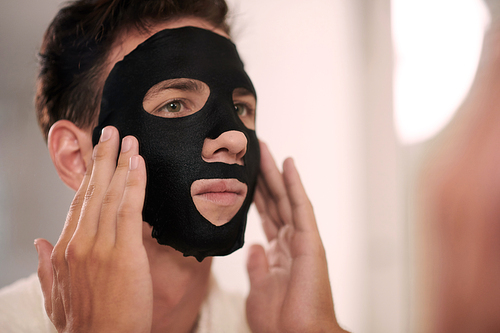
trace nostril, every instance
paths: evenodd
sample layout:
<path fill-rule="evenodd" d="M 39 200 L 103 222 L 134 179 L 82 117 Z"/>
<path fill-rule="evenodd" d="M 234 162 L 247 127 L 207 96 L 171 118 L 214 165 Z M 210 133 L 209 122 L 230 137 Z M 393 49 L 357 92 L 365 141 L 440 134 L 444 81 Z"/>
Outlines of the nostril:
<path fill-rule="evenodd" d="M 202 157 L 205 162 L 221 162 L 231 164 L 238 164 L 243 165 L 243 157 L 246 153 L 247 147 L 247 141 L 246 137 L 242 132 L 233 130 L 222 133 L 215 139 L 211 139 L 207 138 L 205 139 L 202 151 Z"/>
<path fill-rule="evenodd" d="M 229 153 L 229 150 L 226 148 L 220 148 L 213 152 L 214 155 L 221 153 Z"/>

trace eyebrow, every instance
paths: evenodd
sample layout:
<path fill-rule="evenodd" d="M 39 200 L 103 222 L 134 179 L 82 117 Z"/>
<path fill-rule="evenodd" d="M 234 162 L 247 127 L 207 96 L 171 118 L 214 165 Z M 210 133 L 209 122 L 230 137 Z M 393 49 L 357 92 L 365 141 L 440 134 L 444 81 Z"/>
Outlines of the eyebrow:
<path fill-rule="evenodd" d="M 204 87 L 201 83 L 195 80 L 188 79 L 182 78 L 172 79 L 161 82 L 149 89 L 144 98 L 144 101 L 154 97 L 164 90 L 174 89 L 184 91 L 202 91 Z"/>
<path fill-rule="evenodd" d="M 251 96 L 255 98 L 255 95 L 247 89 L 245 88 L 236 88 L 233 92 L 233 94 L 237 97 L 247 96 Z"/>

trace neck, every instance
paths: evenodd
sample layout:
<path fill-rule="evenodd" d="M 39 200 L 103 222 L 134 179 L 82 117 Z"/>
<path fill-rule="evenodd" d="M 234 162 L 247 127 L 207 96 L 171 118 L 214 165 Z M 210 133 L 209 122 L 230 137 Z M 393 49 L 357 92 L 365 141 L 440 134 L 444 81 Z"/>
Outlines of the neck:
<path fill-rule="evenodd" d="M 151 238 L 151 228 L 144 222 L 144 244 L 148 254 L 153 285 L 153 319 L 152 332 L 191 332 L 195 326 L 202 303 L 208 291 L 211 263 L 211 258 L 207 258 L 200 263 L 194 257 L 185 257 L 179 252 L 168 246 L 159 245 L 155 239 Z"/>

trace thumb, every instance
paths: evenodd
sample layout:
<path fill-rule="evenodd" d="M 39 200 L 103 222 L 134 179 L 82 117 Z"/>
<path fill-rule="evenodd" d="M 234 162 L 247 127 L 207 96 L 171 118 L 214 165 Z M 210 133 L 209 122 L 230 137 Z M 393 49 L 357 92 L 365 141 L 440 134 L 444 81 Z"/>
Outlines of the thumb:
<path fill-rule="evenodd" d="M 253 244 L 250 248 L 248 253 L 247 262 L 247 269 L 249 276 L 250 284 L 251 289 L 262 280 L 266 275 L 268 273 L 269 267 L 266 254 L 264 248 L 260 245 Z"/>
<path fill-rule="evenodd" d="M 51 304 L 50 300 L 51 296 L 53 280 L 53 272 L 51 260 L 51 255 L 53 247 L 47 240 L 39 238 L 41 239 L 36 239 L 34 243 L 38 253 L 38 277 L 40 281 L 42 292 L 44 297 L 46 310 L 50 310 L 47 306 Z"/>

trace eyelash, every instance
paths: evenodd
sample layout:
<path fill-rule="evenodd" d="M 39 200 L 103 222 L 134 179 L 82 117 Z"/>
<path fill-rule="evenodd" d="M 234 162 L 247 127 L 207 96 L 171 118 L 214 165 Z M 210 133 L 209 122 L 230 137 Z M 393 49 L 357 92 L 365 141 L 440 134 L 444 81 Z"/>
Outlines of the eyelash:
<path fill-rule="evenodd" d="M 174 113 L 164 110 L 169 104 L 177 102 L 180 103 L 183 110 L 182 110 L 178 112 L 185 111 L 184 109 L 188 109 L 189 112 L 188 106 L 187 108 L 186 104 L 187 104 L 185 99 L 179 98 L 175 98 L 167 101 L 156 108 L 153 112 L 156 113 L 166 112 L 167 113 Z"/>
<path fill-rule="evenodd" d="M 153 112 L 153 113 L 157 114 L 163 112 L 169 113 L 173 114 L 175 112 L 171 112 L 164 110 L 169 104 L 177 102 L 181 104 L 182 109 L 179 113 L 183 111 L 185 112 L 187 110 L 184 109 L 188 109 L 187 111 L 190 111 L 189 110 L 187 106 L 185 105 L 187 104 L 185 99 L 180 98 L 176 98 L 167 101 L 162 104 L 156 108 Z M 253 115 L 255 111 L 255 110 L 252 105 L 248 103 L 239 101 L 235 101 L 233 106 L 241 105 L 245 107 L 247 112 L 246 116 Z"/>

